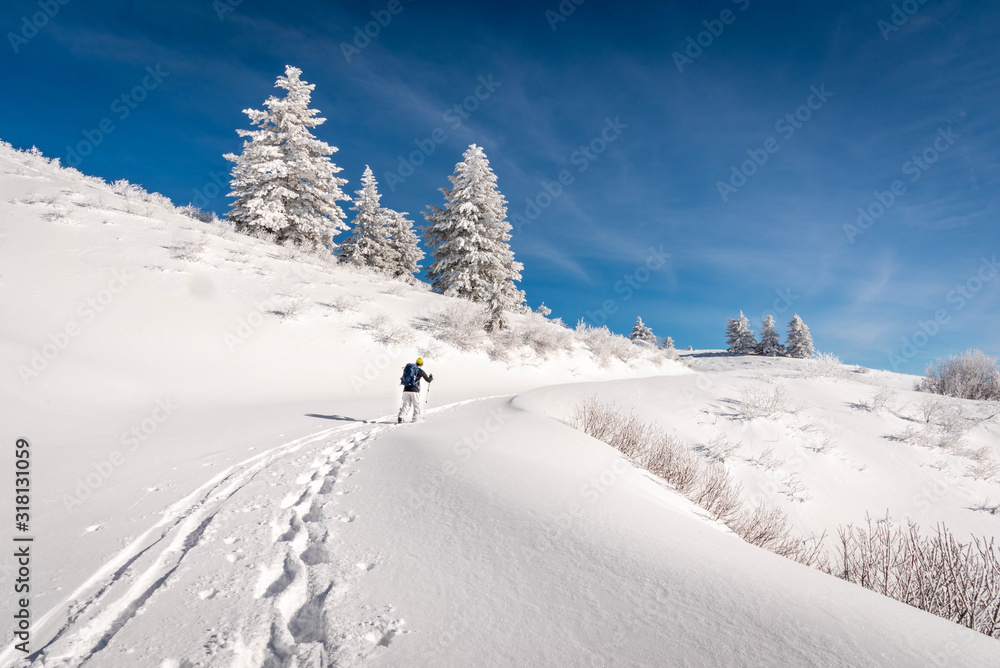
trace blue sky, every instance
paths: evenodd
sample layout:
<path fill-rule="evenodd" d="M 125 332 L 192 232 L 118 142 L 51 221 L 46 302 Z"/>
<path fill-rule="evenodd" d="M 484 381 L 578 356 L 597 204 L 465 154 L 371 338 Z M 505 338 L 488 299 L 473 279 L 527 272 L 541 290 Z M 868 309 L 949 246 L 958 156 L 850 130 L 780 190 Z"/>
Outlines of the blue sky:
<path fill-rule="evenodd" d="M 76 162 L 69 149 L 87 141 L 95 146 L 77 168 L 110 179 L 125 178 L 184 203 L 216 192 L 230 165 L 220 156 L 241 147 L 235 129 L 249 127 L 242 109 L 259 108 L 286 64 L 296 65 L 316 88 L 312 103 L 328 120 L 316 133 L 341 150 L 334 156 L 352 194 L 367 163 L 380 181 L 384 205 L 413 214 L 418 224 L 470 142 L 483 145 L 509 203 L 509 215 L 525 216 L 510 245 L 525 266 L 523 286 L 533 307 L 543 301 L 569 324 L 582 317 L 627 334 L 637 315 L 682 347 L 722 347 L 725 320 L 742 310 L 757 322 L 770 311 L 782 326 L 797 312 L 811 328 L 818 348 L 854 363 L 921 374 L 927 361 L 974 346 L 1000 356 L 1000 271 L 990 263 L 1000 250 L 997 222 L 1000 166 L 1000 7 L 995 2 L 948 0 L 828 3 L 740 1 L 643 3 L 584 1 L 473 3 L 415 1 L 348 3 L 232 0 L 160 3 L 8 0 L 1 11 L 4 94 L 0 100 L 0 139 Z M 367 44 L 354 38 L 380 15 L 385 24 Z M 389 177 L 416 150 L 418 166 L 404 179 Z M 218 194 L 200 203 L 223 214 L 229 201 Z M 568 184 L 551 200 L 545 188 L 563 173 Z M 120 100 L 139 85 L 137 99 Z"/>

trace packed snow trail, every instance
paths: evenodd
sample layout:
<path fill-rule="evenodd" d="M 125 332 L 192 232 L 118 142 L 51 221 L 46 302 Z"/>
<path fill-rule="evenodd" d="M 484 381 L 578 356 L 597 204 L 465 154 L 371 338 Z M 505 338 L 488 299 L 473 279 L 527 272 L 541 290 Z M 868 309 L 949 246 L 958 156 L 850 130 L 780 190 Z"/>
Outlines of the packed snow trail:
<path fill-rule="evenodd" d="M 231 466 L 164 510 L 159 521 L 118 552 L 62 602 L 37 619 L 33 627 L 38 641 L 29 657 L 16 665 L 45 666 L 158 665 L 172 647 L 188 645 L 192 629 L 174 614 L 178 609 L 190 614 L 195 597 L 164 605 L 163 599 L 173 596 L 193 576 L 213 586 L 195 593 L 198 602 L 250 592 L 275 614 L 251 615 L 249 623 L 217 643 L 251 665 L 281 665 L 298 652 L 319 656 L 348 652 L 350 637 L 345 631 L 332 649 L 324 645 L 318 623 L 323 603 L 343 593 L 343 583 L 359 569 L 355 564 L 339 564 L 340 572 L 329 573 L 331 531 L 321 522 L 328 497 L 350 493 L 336 485 L 350 475 L 351 456 L 389 425 L 395 425 L 395 415 L 325 429 L 285 443 Z M 243 561 L 259 570 L 252 584 L 242 572 L 241 577 L 217 579 L 210 569 Z M 164 618 L 153 633 L 145 623 L 139 633 L 131 632 L 137 615 Z M 389 639 L 396 633 L 393 624 L 369 621 L 365 636 L 379 631 Z M 226 532 L 222 552 L 209 545 L 217 534 Z M 0 666 L 18 658 L 10 648 L 0 655 Z M 155 639 L 173 633 L 178 641 L 159 646 Z M 40 633 L 62 615 L 66 616 L 58 630 Z M 427 411 L 433 415 L 468 402 L 459 402 Z M 355 516 L 346 513 L 336 518 L 351 523 Z M 244 603 L 237 607 L 242 611 L 255 606 Z M 263 519 L 258 511 L 270 509 Z M 334 574 L 340 583 L 334 588 Z"/>

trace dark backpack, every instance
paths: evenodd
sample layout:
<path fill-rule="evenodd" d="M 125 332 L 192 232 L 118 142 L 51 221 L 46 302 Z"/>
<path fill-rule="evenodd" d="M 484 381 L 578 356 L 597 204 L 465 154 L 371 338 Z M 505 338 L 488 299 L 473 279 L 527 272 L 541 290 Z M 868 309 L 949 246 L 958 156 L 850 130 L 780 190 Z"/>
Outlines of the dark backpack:
<path fill-rule="evenodd" d="M 413 386 L 417 384 L 419 380 L 419 373 L 418 375 L 419 367 L 414 363 L 409 363 L 404 367 L 403 374 L 401 378 L 401 385 L 406 386 Z"/>

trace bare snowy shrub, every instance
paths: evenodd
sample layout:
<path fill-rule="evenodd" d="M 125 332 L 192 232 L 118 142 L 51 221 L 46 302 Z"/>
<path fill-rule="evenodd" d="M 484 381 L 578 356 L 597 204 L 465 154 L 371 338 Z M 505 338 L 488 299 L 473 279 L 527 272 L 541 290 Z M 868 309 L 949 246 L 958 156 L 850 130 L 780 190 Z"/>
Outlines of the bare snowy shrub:
<path fill-rule="evenodd" d="M 223 239 L 230 240 L 234 240 L 237 233 L 234 226 L 227 220 L 217 219 L 212 224 L 211 230 L 218 236 Z"/>
<path fill-rule="evenodd" d="M 780 413 L 789 412 L 791 407 L 783 384 L 774 384 L 769 386 L 761 383 L 754 383 L 747 387 L 741 394 L 738 410 L 743 419 L 751 420 L 760 417 L 767 418 Z"/>
<path fill-rule="evenodd" d="M 269 244 L 275 243 L 276 239 L 276 235 L 270 232 L 268 232 L 262 229 L 256 229 L 248 233 L 250 237 Z"/>
<path fill-rule="evenodd" d="M 984 512 L 991 515 L 996 515 L 1000 514 L 1000 503 L 994 505 L 988 497 L 985 500 L 977 505 L 970 508 L 972 510 L 978 512 Z"/>
<path fill-rule="evenodd" d="M 883 387 L 879 387 L 870 398 L 861 402 L 858 406 L 862 409 L 870 412 L 879 413 L 893 410 L 893 402 L 895 398 L 895 392 L 889 388 Z"/>
<path fill-rule="evenodd" d="M 917 406 L 918 414 L 924 423 L 930 424 L 935 422 L 944 411 L 947 405 L 947 401 L 939 397 L 929 397 L 922 400 Z"/>
<path fill-rule="evenodd" d="M 602 402 L 593 396 L 578 404 L 571 422 L 576 428 L 618 449 L 638 464 L 673 485 L 679 492 L 705 509 L 748 542 L 800 562 L 829 572 L 823 547 L 823 537 L 802 540 L 793 535 L 784 514 L 780 510 L 767 508 L 763 503 L 754 510 L 742 511 L 741 489 L 723 465 L 718 463 L 703 467 L 692 451 L 676 438 L 660 429 L 647 426 L 638 421 L 634 415 L 624 416 L 615 404 Z"/>
<path fill-rule="evenodd" d="M 235 248 L 229 249 L 230 256 L 232 261 L 243 264 L 249 264 L 251 257 L 250 251 L 246 246 L 240 245 Z"/>
<path fill-rule="evenodd" d="M 713 439 L 706 444 L 695 449 L 702 452 L 710 459 L 719 462 L 724 462 L 735 453 L 738 448 L 738 444 L 728 440 L 722 433 L 716 435 Z"/>
<path fill-rule="evenodd" d="M 972 538 L 971 542 L 961 544 L 944 525 L 939 525 L 931 536 L 924 536 L 911 520 L 906 527 L 891 524 L 888 516 L 874 523 L 869 515 L 865 525 L 857 527 L 850 525 L 839 530 L 839 548 L 834 572 L 841 578 L 990 636 L 1000 639 L 1000 552 L 992 539 Z"/>
<path fill-rule="evenodd" d="M 995 479 L 1000 473 L 1000 464 L 993 457 L 988 448 L 982 447 L 968 454 L 971 462 L 969 473 L 974 479 L 989 480 Z"/>
<path fill-rule="evenodd" d="M 176 241 L 172 249 L 174 258 L 185 261 L 194 262 L 199 261 L 202 257 L 207 247 L 207 239 L 203 234 L 193 237 Z"/>
<path fill-rule="evenodd" d="M 779 508 L 768 507 L 763 502 L 752 509 L 744 511 L 730 523 L 730 528 L 745 541 L 776 554 L 829 573 L 829 563 L 823 545 L 825 536 L 813 537 L 805 541 L 794 534 L 785 513 Z"/>
<path fill-rule="evenodd" d="M 792 473 L 785 482 L 785 489 L 783 493 L 791 500 L 802 503 L 812 498 L 808 493 L 808 489 L 799 477 L 797 473 Z"/>
<path fill-rule="evenodd" d="M 731 475 L 724 465 L 716 463 L 710 465 L 703 472 L 699 486 L 692 500 L 722 522 L 727 524 L 736 518 L 741 508 L 742 502 L 742 486 L 733 480 Z"/>
<path fill-rule="evenodd" d="M 85 199 L 82 205 L 83 206 L 99 210 L 108 210 L 109 208 L 105 198 L 103 195 L 98 194 L 98 195 L 89 197 Z"/>
<path fill-rule="evenodd" d="M 959 398 L 978 400 L 1000 400 L 1000 360 L 985 354 L 982 350 L 969 350 L 961 355 L 938 360 L 927 366 L 925 378 L 918 382 L 915 389 L 919 391 L 928 392 Z"/>
<path fill-rule="evenodd" d="M 406 293 L 407 289 L 406 285 L 402 283 L 393 283 L 383 291 L 383 294 L 391 296 L 398 297 L 402 296 Z"/>
<path fill-rule="evenodd" d="M 219 220 L 214 212 L 206 212 L 191 204 L 188 204 L 177 208 L 177 212 L 190 218 L 204 223 L 213 224 L 217 224 Z"/>
<path fill-rule="evenodd" d="M 775 455 L 773 447 L 772 448 L 768 448 L 750 462 L 766 470 L 775 470 L 783 466 L 784 461 Z"/>
<path fill-rule="evenodd" d="M 486 310 L 480 305 L 464 301 L 462 303 L 452 302 L 443 309 L 433 313 L 426 319 L 428 328 L 435 337 L 444 342 L 448 343 L 461 350 L 471 351 L 480 349 L 486 336 L 485 327 L 487 320 Z"/>
<path fill-rule="evenodd" d="M 358 306 L 359 300 L 354 297 L 346 295 L 339 295 L 325 305 L 339 313 L 355 312 L 358 311 Z"/>
<path fill-rule="evenodd" d="M 282 321 L 289 320 L 294 320 L 300 317 L 307 311 L 308 303 L 304 297 L 300 296 L 292 296 L 282 300 L 270 311 L 273 315 L 277 315 Z"/>
<path fill-rule="evenodd" d="M 406 327 L 401 326 L 394 322 L 388 314 L 382 313 L 373 317 L 363 328 L 371 333 L 373 338 L 382 345 L 388 347 L 397 347 L 409 344 L 413 342 L 414 336 L 412 330 Z"/>
<path fill-rule="evenodd" d="M 651 472 L 667 481 L 682 494 L 688 497 L 692 495 L 701 477 L 701 468 L 697 457 L 681 442 L 671 435 L 661 432 L 639 459 L 639 464 Z"/>

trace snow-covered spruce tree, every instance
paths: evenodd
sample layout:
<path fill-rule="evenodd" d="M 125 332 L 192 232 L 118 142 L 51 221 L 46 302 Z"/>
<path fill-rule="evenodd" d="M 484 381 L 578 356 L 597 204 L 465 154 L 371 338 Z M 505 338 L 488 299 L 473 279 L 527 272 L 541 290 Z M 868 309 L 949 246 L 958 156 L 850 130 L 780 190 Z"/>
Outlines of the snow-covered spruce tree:
<path fill-rule="evenodd" d="M 811 359 L 814 355 L 813 341 L 808 328 L 798 315 L 795 314 L 789 324 L 786 346 L 788 356 L 796 358 L 800 358 Z"/>
<path fill-rule="evenodd" d="M 356 192 L 356 197 L 351 209 L 357 211 L 350 236 L 340 244 L 340 262 L 366 267 L 385 274 L 393 274 L 395 266 L 390 240 L 390 232 L 385 211 L 380 205 L 380 196 L 377 189 L 377 182 L 370 168 L 366 166 L 361 180 L 362 188 Z"/>
<path fill-rule="evenodd" d="M 633 330 L 629 337 L 634 343 L 647 344 L 655 346 L 657 341 L 657 337 L 650 328 L 645 325 L 640 317 L 637 317 Z"/>
<path fill-rule="evenodd" d="M 671 336 L 667 336 L 664 340 L 662 347 L 666 352 L 671 353 L 675 352 L 675 343 Z"/>
<path fill-rule="evenodd" d="M 425 254 L 419 246 L 419 239 L 413 228 L 413 221 L 407 218 L 408 212 L 398 212 L 384 207 L 382 211 L 389 234 L 389 241 L 391 265 L 391 275 L 397 278 L 405 277 L 408 281 L 412 281 L 415 275 L 420 269 L 419 261 L 424 258 Z"/>
<path fill-rule="evenodd" d="M 741 310 L 738 319 L 728 319 L 727 324 L 726 334 L 728 346 L 728 352 L 732 354 L 750 354 L 756 352 L 758 344 L 749 327 L 749 321 Z"/>
<path fill-rule="evenodd" d="M 429 223 L 424 229 L 426 242 L 432 249 L 433 262 L 428 271 L 434 289 L 446 295 L 460 297 L 485 304 L 492 315 L 489 327 L 501 328 L 505 325 L 500 315 L 504 311 L 521 310 L 526 296 L 514 284 L 521 279 L 522 263 L 516 262 L 508 243 L 512 227 L 506 219 L 506 201 L 497 188 L 497 180 L 482 149 L 473 143 L 463 155 L 463 161 L 456 164 L 455 173 L 448 177 L 454 187 L 440 189 L 446 200 L 443 210 L 432 205 L 424 215 Z"/>
<path fill-rule="evenodd" d="M 245 139 L 241 155 L 228 154 L 223 157 L 233 162 L 230 197 L 236 198 L 228 216 L 238 231 L 250 234 L 257 232 L 273 234 L 278 243 L 291 242 L 314 250 L 324 247 L 335 248 L 331 237 L 346 228 L 343 222 L 345 215 L 336 202 L 348 199 L 340 189 L 347 181 L 334 175 L 342 171 L 328 157 L 339 149 L 319 140 L 309 131 L 327 120 L 315 117 L 319 112 L 308 107 L 315 86 L 300 80 L 301 70 L 287 65 L 284 76 L 278 78 L 275 87 L 287 90 L 285 97 L 270 96 L 264 103 L 266 110 L 244 109 L 256 129 L 236 131 Z"/>
<path fill-rule="evenodd" d="M 775 325 L 773 316 L 768 314 L 762 323 L 761 338 L 757 348 L 757 352 L 762 355 L 776 357 L 785 355 L 785 349 L 780 341 L 780 337 L 775 329 Z"/>
<path fill-rule="evenodd" d="M 535 311 L 535 312 L 546 318 L 551 315 L 552 311 L 549 307 L 545 306 L 544 302 L 542 302 L 539 307 Z"/>

